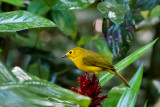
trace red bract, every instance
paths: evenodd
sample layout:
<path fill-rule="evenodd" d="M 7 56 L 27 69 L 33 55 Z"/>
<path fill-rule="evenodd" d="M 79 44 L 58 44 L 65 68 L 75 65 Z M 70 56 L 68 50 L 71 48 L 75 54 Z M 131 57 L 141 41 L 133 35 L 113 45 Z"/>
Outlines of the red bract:
<path fill-rule="evenodd" d="M 91 101 L 90 107 L 97 107 L 95 106 L 100 105 L 100 101 L 101 101 L 106 98 L 108 98 L 108 95 L 106 95 L 99 97 L 99 93 L 100 94 L 102 93 L 102 89 L 100 85 L 99 86 L 99 81 L 97 77 L 96 77 L 94 74 L 91 78 L 88 73 L 84 73 L 86 74 L 84 76 L 80 75 L 82 76 L 78 77 L 78 81 L 80 89 L 80 91 L 76 89 L 73 87 L 72 86 L 72 91 L 73 91 L 79 94 L 87 96 L 92 98 L 92 103 Z"/>

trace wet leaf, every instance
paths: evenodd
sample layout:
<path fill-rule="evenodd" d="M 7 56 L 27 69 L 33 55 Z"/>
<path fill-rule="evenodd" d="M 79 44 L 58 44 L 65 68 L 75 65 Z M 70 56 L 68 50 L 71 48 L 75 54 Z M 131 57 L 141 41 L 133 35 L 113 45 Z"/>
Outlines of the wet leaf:
<path fill-rule="evenodd" d="M 117 105 L 119 101 L 119 100 L 121 97 L 126 88 L 127 87 L 117 86 L 119 87 L 114 87 L 109 91 L 108 96 L 110 99 L 105 99 L 103 106 L 103 107 L 107 107 L 109 103 L 110 105 L 110 107 L 117 107 Z"/>
<path fill-rule="evenodd" d="M 109 98 L 111 98 L 110 100 L 106 99 L 103 105 L 103 107 L 106 107 L 109 103 L 111 107 L 123 107 L 125 106 L 134 107 L 135 103 L 136 103 L 137 97 L 139 90 L 142 78 L 143 70 L 143 66 L 141 65 L 135 74 L 132 78 L 129 83 L 131 87 L 130 88 L 126 87 L 123 85 L 121 85 L 117 87 L 112 88 L 110 92 L 108 94 Z"/>
<path fill-rule="evenodd" d="M 141 65 L 134 76 L 132 78 L 129 83 L 131 87 L 130 88 L 126 88 L 126 89 L 123 93 L 117 105 L 118 107 L 122 107 L 126 106 L 135 107 L 135 105 L 137 98 L 138 94 L 142 79 L 143 71 L 143 65 Z"/>
<path fill-rule="evenodd" d="M 52 18 L 53 20 L 56 24 L 61 30 L 63 33 L 70 36 L 74 39 L 77 33 L 76 19 L 75 14 L 71 11 L 66 11 L 62 10 L 64 11 L 58 10 L 52 10 Z"/>
<path fill-rule="evenodd" d="M 90 98 L 80 95 L 77 94 L 69 90 L 63 88 L 55 84 L 53 84 L 44 80 L 42 80 L 34 76 L 29 75 L 24 72 L 21 68 L 17 67 L 14 67 L 10 72 L 1 62 L 0 65 L 0 105 L 6 106 L 11 105 L 23 107 L 39 107 L 58 106 L 56 107 L 63 106 L 68 106 L 66 107 L 73 106 L 88 106 L 90 102 Z"/>
<path fill-rule="evenodd" d="M 33 28 L 48 27 L 56 27 L 56 25 L 51 21 L 45 18 L 31 14 L 30 12 L 24 11 L 14 11 L 10 12 L 0 13 L 0 32 L 13 32 L 22 30 L 27 29 Z"/>
<path fill-rule="evenodd" d="M 25 6 L 23 4 L 23 0 L 0 0 L 0 1 L 8 3 L 16 6 L 21 6 L 19 7 Z"/>
<path fill-rule="evenodd" d="M 109 1 L 105 1 L 107 2 L 102 2 L 96 7 L 106 16 L 104 16 L 102 28 L 103 33 L 106 40 L 110 49 L 115 57 L 119 59 L 122 59 L 125 55 L 129 49 L 130 47 L 130 43 L 133 37 L 134 31 L 134 27 L 135 23 L 133 17 L 132 18 L 132 13 L 130 9 L 129 2 L 127 1 L 123 2 Z M 115 13 L 115 17 L 114 19 L 109 17 L 109 15 L 110 13 L 113 17 Z"/>
<path fill-rule="evenodd" d="M 117 72 L 121 72 L 121 71 L 132 63 L 140 57 L 146 52 L 154 45 L 157 40 L 157 39 L 152 42 L 148 44 L 137 50 L 130 55 L 125 58 L 119 62 L 115 65 L 113 66 L 115 67 Z M 101 86 L 105 85 L 107 81 L 108 81 L 114 76 L 111 74 L 106 72 L 107 73 L 103 73 L 105 74 L 101 75 L 99 79 Z"/>
<path fill-rule="evenodd" d="M 134 26 L 130 21 L 126 21 L 121 24 L 115 24 L 110 21 L 111 20 L 105 19 L 103 21 L 103 30 L 104 36 L 107 42 L 110 49 L 114 55 L 115 57 L 120 59 L 124 57 L 122 56 L 125 56 L 126 52 L 128 51 L 130 47 L 130 43 L 133 37 L 134 31 Z"/>
<path fill-rule="evenodd" d="M 98 4 L 97 7 L 100 12 L 103 13 L 105 18 L 109 18 L 110 20 L 116 24 L 119 24 L 123 22 L 125 15 L 125 14 L 127 10 L 127 8 L 120 4 L 115 3 L 111 2 L 102 2 Z"/>
<path fill-rule="evenodd" d="M 57 2 L 55 6 L 52 8 L 55 10 L 67 10 L 80 9 L 85 8 L 89 6 L 95 2 L 97 0 L 59 0 L 59 2 Z"/>

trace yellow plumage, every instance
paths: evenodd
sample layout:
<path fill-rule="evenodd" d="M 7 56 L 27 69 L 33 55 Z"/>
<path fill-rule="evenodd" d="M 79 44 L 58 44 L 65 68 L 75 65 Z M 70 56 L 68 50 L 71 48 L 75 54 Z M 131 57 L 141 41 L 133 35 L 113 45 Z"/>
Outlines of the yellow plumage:
<path fill-rule="evenodd" d="M 67 54 L 63 57 L 67 57 L 73 61 L 74 63 L 78 68 L 79 69 L 85 72 L 91 72 L 95 74 L 97 74 L 102 71 L 107 71 L 112 74 L 113 74 L 121 80 L 126 86 L 130 87 L 128 83 L 121 75 L 117 73 L 115 69 L 112 65 L 113 64 L 111 64 L 101 56 L 98 54 L 94 52 L 78 47 L 76 48 L 74 48 L 67 52 Z"/>

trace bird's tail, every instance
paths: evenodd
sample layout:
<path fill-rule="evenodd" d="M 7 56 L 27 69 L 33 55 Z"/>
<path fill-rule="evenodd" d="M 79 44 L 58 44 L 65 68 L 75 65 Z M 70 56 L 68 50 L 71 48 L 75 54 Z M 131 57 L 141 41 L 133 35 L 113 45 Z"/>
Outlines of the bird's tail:
<path fill-rule="evenodd" d="M 123 76 L 118 73 L 115 71 L 109 70 L 111 74 L 112 73 L 113 74 L 121 80 L 126 86 L 130 87 L 130 86 Z"/>
<path fill-rule="evenodd" d="M 115 73 L 114 75 L 120 79 L 126 86 L 130 87 L 130 86 L 123 76 L 122 76 L 116 72 Z"/>

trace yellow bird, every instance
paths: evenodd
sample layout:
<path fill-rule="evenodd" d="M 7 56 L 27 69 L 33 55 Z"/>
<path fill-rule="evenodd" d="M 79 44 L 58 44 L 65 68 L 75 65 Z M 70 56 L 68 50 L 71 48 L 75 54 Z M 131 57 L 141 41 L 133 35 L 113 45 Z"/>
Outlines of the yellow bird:
<path fill-rule="evenodd" d="M 107 71 L 112 74 L 113 74 L 121 80 L 126 86 L 130 87 L 128 83 L 124 78 L 124 77 L 117 73 L 115 68 L 106 60 L 103 57 L 96 53 L 79 47 L 75 47 L 77 48 L 74 48 L 67 52 L 67 54 L 61 57 L 63 58 L 67 57 L 73 61 L 74 63 L 78 68 L 79 69 L 85 72 L 92 72 L 93 74 L 97 74 L 102 71 Z"/>

